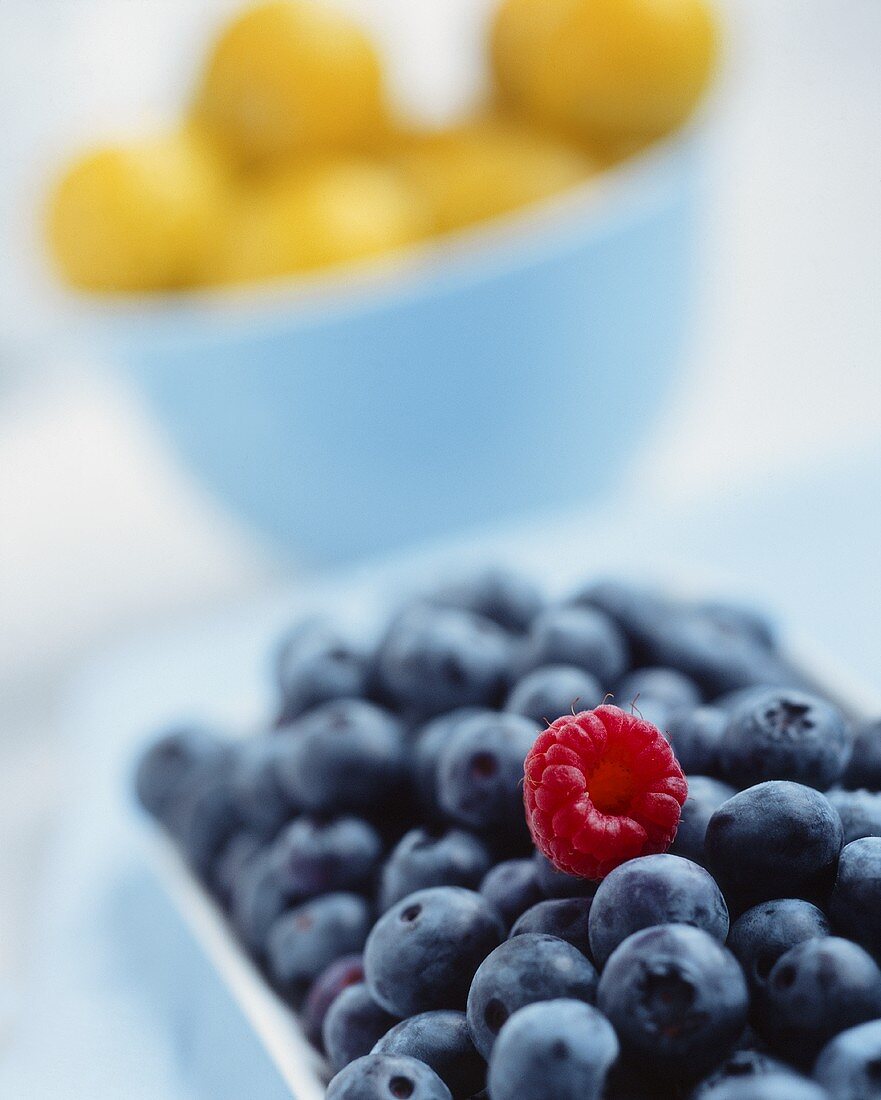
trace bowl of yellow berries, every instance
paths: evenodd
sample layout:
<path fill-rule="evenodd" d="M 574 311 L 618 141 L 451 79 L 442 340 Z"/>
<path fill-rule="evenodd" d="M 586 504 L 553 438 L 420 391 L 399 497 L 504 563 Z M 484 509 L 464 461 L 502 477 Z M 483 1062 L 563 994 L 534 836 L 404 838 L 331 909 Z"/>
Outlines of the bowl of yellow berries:
<path fill-rule="evenodd" d="M 141 387 L 178 450 L 207 486 L 239 515 L 299 555 L 322 563 L 359 557 L 460 529 L 583 501 L 610 484 L 664 397 L 688 321 L 702 108 L 718 57 L 718 29 L 704 0 L 502 0 L 491 16 L 486 53 L 489 92 L 467 117 L 428 127 L 402 118 L 391 103 L 378 50 L 365 28 L 318 0 L 267 0 L 237 14 L 209 47 L 182 121 L 173 132 L 91 150 L 66 167 L 47 199 L 46 235 L 56 270 L 87 318 Z"/>

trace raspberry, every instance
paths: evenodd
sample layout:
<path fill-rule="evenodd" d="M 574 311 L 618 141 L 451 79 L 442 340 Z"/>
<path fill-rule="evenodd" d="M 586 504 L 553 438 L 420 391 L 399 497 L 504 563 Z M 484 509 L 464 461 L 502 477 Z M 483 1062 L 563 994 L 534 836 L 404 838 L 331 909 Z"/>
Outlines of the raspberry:
<path fill-rule="evenodd" d="M 525 761 L 524 800 L 528 825 L 536 846 L 560 871 L 594 880 L 601 880 L 618 865 L 634 857 L 665 852 L 674 839 L 688 788 L 685 776 L 664 736 L 653 725 L 610 704 L 592 710 L 561 717 L 539 735 Z"/>

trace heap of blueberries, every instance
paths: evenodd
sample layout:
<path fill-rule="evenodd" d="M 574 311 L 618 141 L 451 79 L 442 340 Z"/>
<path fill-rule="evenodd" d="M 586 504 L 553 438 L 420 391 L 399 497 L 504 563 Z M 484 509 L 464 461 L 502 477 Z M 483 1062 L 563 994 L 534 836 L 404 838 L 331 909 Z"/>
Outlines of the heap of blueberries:
<path fill-rule="evenodd" d="M 192 728 L 168 732 L 142 756 L 135 779 L 139 801 L 157 818 L 228 914 L 232 928 L 279 994 L 300 1014 L 306 1034 L 328 1059 L 330 1100 L 597 1100 L 824 1100 L 870 1100 L 881 1095 L 881 723 L 855 721 L 786 662 L 765 619 L 736 605 L 688 602 L 613 582 L 597 583 L 551 603 L 529 579 L 494 568 L 408 600 L 369 647 L 327 621 L 307 620 L 288 633 L 277 653 L 278 710 L 270 731 L 235 741 Z M 629 713 L 631 706 L 666 735 L 689 782 L 679 828 L 669 853 L 630 858 L 597 883 L 563 874 L 533 848 L 523 808 L 523 762 L 538 733 L 560 716 L 597 707 L 608 699 Z"/>

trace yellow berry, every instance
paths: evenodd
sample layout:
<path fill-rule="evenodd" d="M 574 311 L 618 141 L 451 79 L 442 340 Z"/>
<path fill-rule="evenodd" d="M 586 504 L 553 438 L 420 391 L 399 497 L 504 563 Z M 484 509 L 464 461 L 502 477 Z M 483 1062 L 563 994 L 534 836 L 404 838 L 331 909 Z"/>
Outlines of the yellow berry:
<path fill-rule="evenodd" d="M 271 0 L 246 10 L 224 30 L 209 57 L 197 96 L 196 113 L 219 137 L 233 156 L 244 164 L 267 162 L 305 151 L 365 149 L 378 142 L 389 124 L 379 57 L 368 35 L 348 18 L 325 5 L 304 0 Z"/>
<path fill-rule="evenodd" d="M 516 122 L 496 117 L 491 117 L 416 139 L 402 157 L 402 163 L 428 199 L 438 230 L 447 231 L 481 222 L 542 200 L 588 178 L 596 170 L 593 161 L 580 149 L 555 136 L 542 133 Z"/>
<path fill-rule="evenodd" d="M 425 237 L 429 229 L 425 203 L 400 170 L 390 166 L 363 160 L 329 160 L 289 169 L 253 183 L 242 196 L 228 226 L 212 270 L 205 271 L 205 282 L 247 283 L 289 275 L 392 252 Z"/>
<path fill-rule="evenodd" d="M 504 0 L 493 27 L 491 47 L 495 77 L 502 98 L 513 108 L 538 121 L 589 140 L 607 142 L 630 138 L 652 140 L 677 128 L 693 110 L 710 81 L 717 54 L 717 28 L 707 0 Z"/>
<path fill-rule="evenodd" d="M 188 284 L 199 267 L 225 213 L 228 185 L 223 168 L 211 147 L 192 131 L 145 141 L 104 147 L 80 157 L 62 176 L 50 198 L 47 217 L 47 235 L 52 254 L 65 280 L 76 288 L 106 292 L 134 292 L 177 288 Z"/>

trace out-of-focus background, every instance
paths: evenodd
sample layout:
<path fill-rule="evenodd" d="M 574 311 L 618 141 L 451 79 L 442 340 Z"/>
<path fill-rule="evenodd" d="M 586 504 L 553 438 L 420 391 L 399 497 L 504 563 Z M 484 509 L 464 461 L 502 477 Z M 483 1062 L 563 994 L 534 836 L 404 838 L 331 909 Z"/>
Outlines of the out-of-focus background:
<path fill-rule="evenodd" d="M 655 418 L 632 441 L 632 459 L 583 518 L 612 547 L 616 524 L 651 550 L 653 539 L 720 563 L 758 593 L 787 575 L 786 608 L 803 601 L 839 618 L 828 630 L 837 638 L 881 609 L 876 565 L 881 483 L 881 156 L 877 106 L 881 99 L 881 8 L 872 0 L 774 2 L 730 0 L 721 7 L 727 34 L 726 66 L 706 121 L 696 254 L 695 303 L 672 390 Z M 280 550 L 213 497 L 173 451 L 130 378 L 83 336 L 87 322 L 76 323 L 46 290 L 44 266 L 34 242 L 37 199 L 51 166 L 88 137 L 167 117 L 179 102 L 188 62 L 209 25 L 237 6 L 224 0 L 6 0 L 0 7 L 0 91 L 5 129 L 0 158 L 0 843 L 0 1058 L 10 1037 L 35 946 L 29 934 L 43 854 L 77 793 L 68 783 L 68 745 L 60 735 L 70 687 L 85 666 L 151 631 L 298 581 L 308 569 L 293 546 Z M 395 92 L 425 117 L 442 119 L 467 102 L 481 82 L 477 33 L 486 17 L 486 0 L 366 1 L 347 5 L 373 23 L 388 55 Z M 852 651 L 866 672 L 881 655 L 878 630 Z M 855 559 L 864 565 L 859 586 L 846 586 Z"/>

